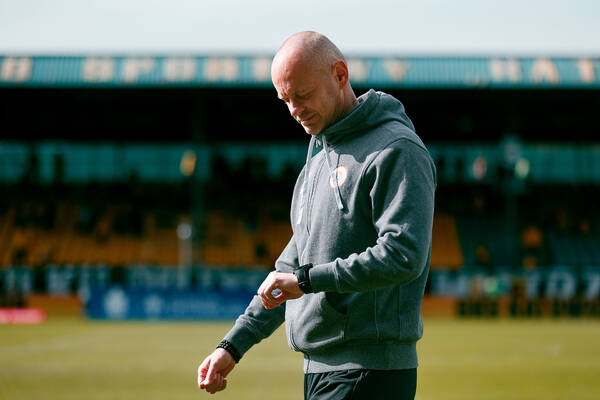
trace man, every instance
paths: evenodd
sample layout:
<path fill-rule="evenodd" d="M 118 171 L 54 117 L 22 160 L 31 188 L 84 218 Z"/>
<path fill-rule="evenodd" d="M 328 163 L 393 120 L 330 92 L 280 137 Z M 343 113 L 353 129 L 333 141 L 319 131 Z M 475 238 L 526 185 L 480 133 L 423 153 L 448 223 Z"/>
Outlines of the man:
<path fill-rule="evenodd" d="M 248 307 L 213 353 L 205 359 L 198 369 L 198 386 L 212 394 L 227 386 L 226 376 L 249 348 L 268 336 L 285 321 L 290 348 L 304 353 L 305 399 L 414 399 L 416 385 L 416 342 L 422 335 L 420 308 L 429 267 L 435 184 L 435 167 L 423 143 L 414 132 L 414 128 L 401 103 L 389 95 L 372 90 L 357 99 L 349 82 L 347 65 L 342 54 L 326 37 L 315 32 L 301 32 L 290 37 L 277 52 L 272 63 L 272 80 L 279 98 L 286 103 L 291 114 L 311 136 L 306 164 L 295 185 L 291 208 L 293 236 Z M 321 143 L 324 149 L 312 158 L 315 142 Z"/>

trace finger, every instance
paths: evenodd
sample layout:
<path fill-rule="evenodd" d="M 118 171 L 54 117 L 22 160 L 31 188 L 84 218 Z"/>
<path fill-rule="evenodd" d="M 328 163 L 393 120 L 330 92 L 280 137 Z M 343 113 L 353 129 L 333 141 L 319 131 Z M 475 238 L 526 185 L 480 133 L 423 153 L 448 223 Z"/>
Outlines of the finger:
<path fill-rule="evenodd" d="M 269 307 L 273 307 L 277 304 L 276 303 L 273 296 L 271 292 L 275 289 L 274 283 L 270 283 L 266 285 L 265 286 L 260 293 L 260 296 L 263 303 L 267 308 Z"/>
<path fill-rule="evenodd" d="M 214 381 L 209 387 L 209 391 L 212 395 L 213 394 L 221 390 L 222 390 L 223 382 L 224 378 L 221 374 L 217 374 Z"/>
<path fill-rule="evenodd" d="M 203 361 L 198 368 L 198 375 L 202 375 L 202 376 L 206 375 L 207 371 L 208 371 L 208 367 L 210 363 L 210 357 L 206 357 Z"/>
<path fill-rule="evenodd" d="M 276 307 L 283 303 L 287 298 L 285 291 L 284 292 L 280 286 L 279 288 L 279 282 L 273 281 L 270 285 L 266 287 L 264 291 L 266 296 L 266 300 L 271 307 Z"/>
<path fill-rule="evenodd" d="M 260 286 L 257 292 L 259 295 L 264 292 L 265 289 L 267 285 L 269 285 L 273 275 L 273 272 L 272 272 L 267 275 L 267 276 L 263 281 Z"/>
<path fill-rule="evenodd" d="M 285 298 L 282 298 L 277 300 L 273 303 L 272 308 L 275 308 L 279 306 L 285 302 Z"/>
<path fill-rule="evenodd" d="M 221 391 L 225 389 L 227 382 L 227 381 L 223 376 L 220 383 L 220 384 L 218 388 L 218 391 Z"/>
<path fill-rule="evenodd" d="M 272 279 L 267 284 L 264 289 L 264 293 L 270 301 L 274 301 L 275 297 L 281 294 L 282 292 L 279 283 L 276 279 Z"/>
<path fill-rule="evenodd" d="M 289 298 L 288 294 L 279 287 L 279 283 L 274 281 L 270 286 L 268 286 L 264 289 L 263 304 L 267 308 L 269 309 L 277 307 L 287 300 Z"/>
<path fill-rule="evenodd" d="M 220 386 L 221 386 L 220 379 L 220 374 L 217 374 L 217 375 L 215 378 L 210 384 L 206 385 L 205 386 L 205 390 L 210 393 L 213 394 L 218 391 Z"/>
<path fill-rule="evenodd" d="M 203 385 L 208 386 L 212 384 L 215 380 L 216 376 L 215 377 L 214 362 L 211 362 L 209 365 L 208 370 L 206 374 L 205 380 L 202 383 Z"/>
<path fill-rule="evenodd" d="M 275 306 L 272 305 L 263 298 L 261 298 L 262 303 L 265 309 L 271 309 Z"/>
<path fill-rule="evenodd" d="M 276 307 L 278 305 L 276 301 L 265 295 L 266 296 L 262 297 L 262 301 L 264 306 L 269 309 Z"/>
<path fill-rule="evenodd" d="M 210 362 L 210 357 L 207 357 L 198 368 L 198 386 L 203 389 L 202 384 L 202 383 L 206 377 L 206 375 L 208 371 L 208 366 Z"/>
<path fill-rule="evenodd" d="M 268 299 L 266 295 L 266 289 L 269 284 L 267 281 L 269 280 L 268 276 L 263 282 L 259 288 L 257 292 L 257 294 L 260 298 L 263 303 L 263 305 L 267 305 L 264 303 L 268 302 Z"/>
<path fill-rule="evenodd" d="M 214 368 L 215 363 L 213 362 L 211 362 L 207 373 L 207 379 L 209 380 L 209 384 L 210 383 L 214 382 L 217 377 L 217 375 L 215 371 L 215 366 Z"/>

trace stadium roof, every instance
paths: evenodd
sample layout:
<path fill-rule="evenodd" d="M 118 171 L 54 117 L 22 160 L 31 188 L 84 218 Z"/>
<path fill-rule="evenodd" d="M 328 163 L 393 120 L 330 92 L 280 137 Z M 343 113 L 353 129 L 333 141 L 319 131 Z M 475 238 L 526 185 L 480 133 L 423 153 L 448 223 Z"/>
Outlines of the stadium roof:
<path fill-rule="evenodd" d="M 66 56 L 0 56 L 0 87 L 233 87 L 271 87 L 270 76 L 271 56 L 220 56 Z M 360 87 L 406 88 L 600 88 L 600 58 L 585 57 L 402 57 L 354 57 L 347 59 L 353 85 Z"/>

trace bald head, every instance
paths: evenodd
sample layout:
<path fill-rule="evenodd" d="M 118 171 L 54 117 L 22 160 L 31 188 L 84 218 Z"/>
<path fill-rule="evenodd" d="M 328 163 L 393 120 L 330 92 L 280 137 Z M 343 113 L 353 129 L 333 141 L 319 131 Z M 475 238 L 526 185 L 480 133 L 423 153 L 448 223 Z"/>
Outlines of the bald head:
<path fill-rule="evenodd" d="M 274 66 L 283 62 L 290 61 L 302 61 L 307 63 L 314 68 L 323 69 L 328 69 L 334 65 L 338 61 L 345 61 L 344 56 L 334 43 L 330 41 L 327 37 L 317 32 L 309 31 L 294 34 L 284 42 L 277 52 L 273 61 Z"/>
<path fill-rule="evenodd" d="M 277 52 L 273 60 L 271 68 L 271 77 L 279 98 L 285 102 L 292 116 L 304 127 L 305 131 L 311 134 L 317 134 L 330 125 L 345 115 L 357 102 L 348 79 L 348 70 L 343 56 L 339 49 L 325 36 L 316 32 L 307 31 L 295 34 L 286 40 Z"/>

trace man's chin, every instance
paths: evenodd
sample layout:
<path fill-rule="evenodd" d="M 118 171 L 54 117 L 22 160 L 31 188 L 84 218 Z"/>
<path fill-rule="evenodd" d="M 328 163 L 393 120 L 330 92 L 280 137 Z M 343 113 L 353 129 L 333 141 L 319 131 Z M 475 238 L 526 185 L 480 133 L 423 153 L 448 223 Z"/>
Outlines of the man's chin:
<path fill-rule="evenodd" d="M 312 127 L 302 125 L 306 133 L 313 135 L 317 135 L 323 130 L 316 127 Z"/>

